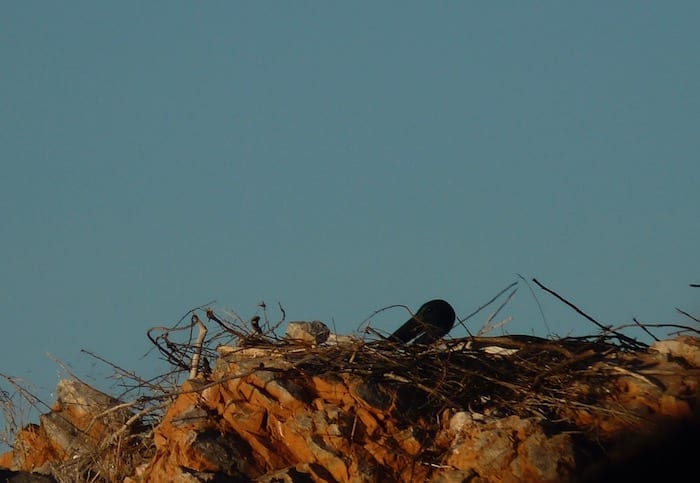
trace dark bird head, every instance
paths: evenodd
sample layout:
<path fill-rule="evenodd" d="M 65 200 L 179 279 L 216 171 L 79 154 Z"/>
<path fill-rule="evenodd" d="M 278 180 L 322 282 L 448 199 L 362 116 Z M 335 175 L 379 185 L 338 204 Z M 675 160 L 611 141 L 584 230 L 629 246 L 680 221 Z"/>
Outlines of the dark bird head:
<path fill-rule="evenodd" d="M 449 303 L 440 299 L 436 299 L 423 304 L 418 310 L 415 315 L 405 323 L 396 331 L 392 334 L 391 338 L 399 341 L 405 343 L 412 341 L 417 344 L 429 344 L 445 336 L 452 328 L 454 324 L 456 316 L 455 311 Z"/>

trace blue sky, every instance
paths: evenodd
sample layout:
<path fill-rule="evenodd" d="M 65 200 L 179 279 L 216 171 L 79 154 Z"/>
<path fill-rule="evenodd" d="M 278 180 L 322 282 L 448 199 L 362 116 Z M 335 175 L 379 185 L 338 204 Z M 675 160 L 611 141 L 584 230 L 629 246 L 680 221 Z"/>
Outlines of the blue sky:
<path fill-rule="evenodd" d="M 0 288 L 4 338 L 0 372 L 26 379 L 48 403 L 61 371 L 45 354 L 49 352 L 101 387 L 110 372 L 79 352 L 86 348 L 126 368 L 146 375 L 162 369 L 145 336 L 148 327 L 172 324 L 193 307 L 215 300 L 213 307 L 251 317 L 262 299 L 273 309 L 281 302 L 289 320 L 319 319 L 348 334 L 375 310 L 397 303 L 415 308 L 431 298 L 446 298 L 463 317 L 518 277 L 538 278 L 604 323 L 659 322 L 689 323 L 673 307 L 700 312 L 699 293 L 687 284 L 700 282 L 700 162 L 700 43 L 698 2 L 139 2 L 7 2 L 0 17 L 0 125 L 2 246 Z M 549 331 L 529 290 L 523 285 L 501 315 L 514 317 L 506 329 L 510 333 L 577 335 L 595 333 L 595 327 L 534 286 Z M 390 332 L 407 318 L 396 308 L 372 319 L 372 326 Z M 470 322 L 476 331 L 486 314 Z"/>

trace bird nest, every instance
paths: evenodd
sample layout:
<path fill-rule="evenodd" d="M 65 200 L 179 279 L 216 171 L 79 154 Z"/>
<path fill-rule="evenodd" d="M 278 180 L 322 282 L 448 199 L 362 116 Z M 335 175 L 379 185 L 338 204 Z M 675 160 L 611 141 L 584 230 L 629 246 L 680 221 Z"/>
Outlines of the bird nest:
<path fill-rule="evenodd" d="M 584 413 L 591 422 L 611 418 L 632 419 L 636 416 L 621 409 L 612 408 L 607 398 L 615 389 L 615 374 L 630 374 L 639 363 L 634 355 L 636 350 L 593 337 L 550 340 L 527 336 L 504 336 L 500 337 L 470 337 L 450 340 L 430 346 L 410 345 L 406 346 L 385 340 L 357 341 L 329 346 L 306 347 L 301 352 L 295 344 L 274 345 L 275 349 L 290 363 L 289 376 L 307 380 L 312 376 L 331 377 L 345 374 L 362 379 L 361 398 L 370 405 L 389 410 L 397 421 L 413 425 L 420 420 L 426 428 L 435 424 L 442 415 L 463 411 L 488 417 L 518 416 L 524 418 L 534 417 L 567 425 L 578 425 Z"/>
<path fill-rule="evenodd" d="M 170 341 L 166 332 L 151 339 L 166 357 L 180 369 L 207 377 L 210 372 L 208 361 L 217 358 L 216 347 L 228 345 L 239 351 L 254 348 L 271 354 L 287 363 L 278 378 L 302 381 L 316 377 L 350 377 L 362 381 L 361 397 L 367 404 L 390 412 L 399 423 L 414 424 L 421 420 L 427 429 L 444 415 L 464 411 L 486 417 L 518 416 L 525 418 L 536 417 L 564 427 L 601 431 L 601 422 L 616 428 L 629 427 L 640 415 L 615 404 L 613 394 L 619 389 L 618 378 L 624 376 L 638 377 L 654 385 L 656 381 L 634 372 L 645 363 L 639 355 L 647 352 L 648 345 L 615 331 L 590 336 L 549 339 L 530 336 L 472 337 L 442 340 L 429 345 L 403 344 L 369 329 L 364 338 L 337 336 L 322 344 L 313 344 L 277 336 L 275 330 L 283 323 L 270 324 L 268 320 L 248 322 L 223 317 L 207 308 L 205 317 L 222 329 L 198 345 L 191 342 L 180 344 Z M 193 313 L 191 327 L 202 324 L 197 315 Z M 192 360 L 197 360 L 197 368 L 192 367 Z"/>
<path fill-rule="evenodd" d="M 228 345 L 242 349 L 253 347 L 274 353 L 287 363 L 279 376 L 303 381 L 318 376 L 351 378 L 362 381 L 360 397 L 368 404 L 390 412 L 397 421 L 412 425 L 421 420 L 429 427 L 444 416 L 462 411 L 485 417 L 518 416 L 524 418 L 537 418 L 565 428 L 594 431 L 599 435 L 629 427 L 647 416 L 641 411 L 622 404 L 617 396 L 627 388 L 622 380 L 631 378 L 645 385 L 659 397 L 665 389 L 664 384 L 652 376 L 643 374 L 645 368 L 656 363 L 648 351 L 649 345 L 623 333 L 626 326 L 615 328 L 600 323 L 560 295 L 533 279 L 536 285 L 568 306 L 598 328 L 597 333 L 580 337 L 546 338 L 519 335 L 483 337 L 484 330 L 502 326 L 491 322 L 518 289 L 518 282 L 512 283 L 470 315 L 457 321 L 461 324 L 486 307 L 504 298 L 477 336 L 441 339 L 428 344 L 405 343 L 396 336 L 407 324 L 388 337 L 363 322 L 358 336 L 330 336 L 329 341 L 310 343 L 278 336 L 277 331 L 285 321 L 286 313 L 280 304 L 281 319 L 275 323 L 268 319 L 267 305 L 260 303 L 261 315 L 247 320 L 230 311 L 219 314 L 207 306 L 190 311 L 180 322 L 191 316 L 191 325 L 179 328 L 191 330 L 185 343 L 173 342 L 170 336 L 173 329 L 159 328 L 150 330 L 149 337 L 162 354 L 179 370 L 190 370 L 190 377 L 210 373 L 208 361 L 218 358 L 217 346 Z M 677 330 L 677 334 L 690 333 L 697 336 L 700 332 L 693 327 L 669 324 L 643 324 L 634 319 L 633 326 L 658 341 L 652 331 L 662 328 Z M 210 324 L 216 324 L 218 330 L 207 337 L 206 328 L 196 313 L 204 313 Z M 200 331 L 195 343 L 193 329 L 198 326 Z M 697 323 L 697 318 L 679 310 L 682 314 Z"/>

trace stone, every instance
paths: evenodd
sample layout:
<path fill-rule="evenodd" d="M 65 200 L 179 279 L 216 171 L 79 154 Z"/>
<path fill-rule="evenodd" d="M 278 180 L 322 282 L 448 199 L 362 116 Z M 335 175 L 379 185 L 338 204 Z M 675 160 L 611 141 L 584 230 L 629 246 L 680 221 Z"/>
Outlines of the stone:
<path fill-rule="evenodd" d="M 292 340 L 301 341 L 316 345 L 321 344 L 327 341 L 330 334 L 330 330 L 323 322 L 317 321 L 306 322 L 300 321 L 295 322 L 289 322 L 286 332 L 286 338 Z"/>
<path fill-rule="evenodd" d="M 685 360 L 687 363 L 696 368 L 700 368 L 700 339 L 688 336 L 680 336 L 673 339 L 660 341 L 651 345 L 649 349 L 656 351 L 660 354 L 669 355 L 673 357 L 679 357 Z"/>

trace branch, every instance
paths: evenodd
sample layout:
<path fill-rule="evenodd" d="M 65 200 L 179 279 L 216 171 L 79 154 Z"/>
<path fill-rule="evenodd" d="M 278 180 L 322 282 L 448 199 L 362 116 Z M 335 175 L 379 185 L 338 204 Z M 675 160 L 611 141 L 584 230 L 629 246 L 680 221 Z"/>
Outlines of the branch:
<path fill-rule="evenodd" d="M 575 305 L 567 300 L 557 293 L 541 284 L 537 279 L 533 278 L 532 281 L 545 291 L 551 294 L 564 303 L 573 309 L 588 320 L 595 324 L 606 333 L 613 333 L 618 339 L 618 340 L 627 342 L 635 346 L 647 346 L 639 342 L 632 338 L 613 330 L 612 326 L 605 326 L 600 323 L 584 312 Z"/>

